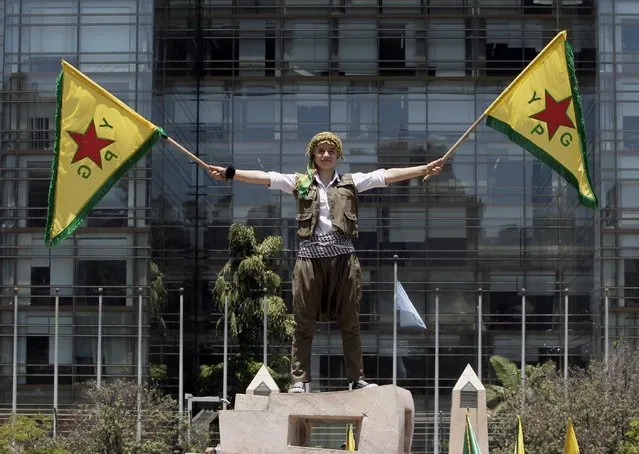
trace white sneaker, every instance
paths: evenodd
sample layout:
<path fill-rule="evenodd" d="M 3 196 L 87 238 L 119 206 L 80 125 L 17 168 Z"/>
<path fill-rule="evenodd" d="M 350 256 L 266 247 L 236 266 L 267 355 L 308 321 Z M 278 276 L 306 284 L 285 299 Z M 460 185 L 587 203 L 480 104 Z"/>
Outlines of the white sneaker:
<path fill-rule="evenodd" d="M 288 392 L 291 393 L 305 393 L 306 391 L 305 383 L 303 382 L 296 382 L 289 388 Z"/>
<path fill-rule="evenodd" d="M 377 384 L 369 383 L 362 379 L 359 379 L 355 381 L 350 383 L 349 384 L 349 389 L 351 390 L 364 389 L 369 389 L 378 387 L 378 385 Z"/>

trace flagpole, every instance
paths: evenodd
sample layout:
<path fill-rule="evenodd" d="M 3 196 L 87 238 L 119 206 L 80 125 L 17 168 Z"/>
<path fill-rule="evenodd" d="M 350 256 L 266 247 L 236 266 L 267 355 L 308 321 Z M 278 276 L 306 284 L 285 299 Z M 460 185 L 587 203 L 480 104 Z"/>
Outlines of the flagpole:
<path fill-rule="evenodd" d="M 482 313 L 483 309 L 482 304 L 482 290 L 481 286 L 478 290 L 479 293 L 478 298 L 478 305 L 477 338 L 478 345 L 477 364 L 477 371 L 478 377 L 481 382 L 482 374 L 482 328 L 483 320 Z"/>
<path fill-rule="evenodd" d="M 526 310 L 525 306 L 526 304 L 525 295 L 526 289 L 522 287 L 521 291 L 522 295 L 521 302 L 522 307 L 521 312 L 521 384 L 522 390 L 525 385 L 525 375 L 526 353 Z"/>
<path fill-rule="evenodd" d="M 565 318 L 564 325 L 564 381 L 568 380 L 568 349 L 569 345 L 568 341 L 569 329 L 569 305 L 568 288 L 565 288 L 564 301 Z"/>
<path fill-rule="evenodd" d="M 179 293 L 179 378 L 178 391 L 179 413 L 181 418 L 183 416 L 184 406 L 184 344 L 183 339 L 184 335 L 183 331 L 184 311 L 184 288 L 180 286 Z"/>
<path fill-rule="evenodd" d="M 227 402 L 228 370 L 228 307 L 229 303 L 228 299 L 228 295 L 226 293 L 224 303 L 224 319 L 223 360 L 223 410 L 227 410 Z"/>
<path fill-rule="evenodd" d="M 165 139 L 168 143 L 180 151 L 184 153 L 191 159 L 194 161 L 204 169 L 207 170 L 209 165 L 201 159 L 189 151 L 170 137 L 166 136 Z"/>
<path fill-rule="evenodd" d="M 609 351 L 609 289 L 605 287 L 605 296 L 604 303 L 605 301 L 604 314 L 604 343 L 605 341 L 604 348 L 604 361 L 606 366 L 608 365 Z"/>
<path fill-rule="evenodd" d="M 392 363 L 392 384 L 396 386 L 397 378 L 397 292 L 398 270 L 398 266 L 397 261 L 399 256 L 395 254 L 393 257 L 394 261 L 394 280 L 393 313 L 393 349 L 392 356 L 393 354 Z"/>
<path fill-rule="evenodd" d="M 53 402 L 53 438 L 56 438 L 57 432 L 57 421 L 58 399 L 58 388 L 59 376 L 58 361 L 59 339 L 59 288 L 56 288 L 54 319 L 54 379 Z"/>
<path fill-rule="evenodd" d="M 528 71 L 535 63 L 543 58 L 548 51 L 558 40 L 565 39 L 566 31 L 562 31 L 557 34 L 522 71 L 515 78 L 497 97 L 475 121 L 453 146 L 445 154 L 442 159 L 445 161 L 479 124 L 487 115 L 493 105 L 499 103 L 510 90 L 513 87 L 522 79 L 526 76 Z M 427 175 L 423 178 L 423 182 L 426 182 L 431 176 Z"/>
<path fill-rule="evenodd" d="M 434 391 L 434 454 L 439 454 L 440 444 L 440 431 L 439 408 L 439 334 L 439 289 L 436 287 L 435 292 L 435 365 L 434 376 L 435 374 Z"/>
<path fill-rule="evenodd" d="M 103 300 L 103 289 L 101 286 L 98 290 L 99 294 L 98 301 L 98 326 L 97 349 L 97 388 L 101 388 L 102 368 L 102 322 Z"/>
<path fill-rule="evenodd" d="M 139 291 L 138 318 L 138 327 L 137 364 L 137 388 L 138 386 L 137 395 L 137 419 L 136 440 L 141 441 L 142 422 L 141 417 L 141 397 L 142 375 L 142 308 L 143 290 L 141 286 L 138 290 Z"/>
<path fill-rule="evenodd" d="M 12 385 L 12 414 L 15 416 L 17 413 L 17 362 L 18 353 L 17 355 L 18 343 L 18 290 L 17 286 L 14 290 L 14 316 L 13 339 L 13 344 Z"/>
<path fill-rule="evenodd" d="M 267 349 L 268 339 L 267 335 L 268 319 L 268 301 L 266 295 L 266 288 L 264 288 L 263 305 L 263 312 L 264 310 L 263 319 L 263 362 L 264 366 L 267 366 Z"/>
<path fill-rule="evenodd" d="M 455 143 L 444 155 L 441 159 L 445 161 L 449 158 L 452 154 L 467 138 L 478 126 L 481 122 L 487 115 L 487 111 L 483 112 L 473 123 Z M 422 181 L 425 182 L 429 179 L 431 175 L 429 174 L 424 176 Z"/>

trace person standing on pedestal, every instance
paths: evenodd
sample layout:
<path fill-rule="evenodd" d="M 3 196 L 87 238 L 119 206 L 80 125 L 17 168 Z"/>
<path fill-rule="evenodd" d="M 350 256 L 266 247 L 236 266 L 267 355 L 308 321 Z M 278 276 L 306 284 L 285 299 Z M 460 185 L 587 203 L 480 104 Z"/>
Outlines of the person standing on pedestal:
<path fill-rule="evenodd" d="M 292 348 L 291 371 L 293 384 L 289 392 L 305 392 L 305 383 L 311 381 L 311 351 L 316 321 L 336 321 L 341 330 L 345 365 L 350 389 L 360 389 L 378 386 L 364 381 L 362 349 L 359 319 L 360 302 L 362 297 L 362 280 L 361 269 L 352 241 L 358 234 L 358 193 L 412 178 L 438 174 L 444 164 L 441 159 L 422 165 L 402 168 L 380 169 L 366 173 L 338 174 L 336 170 L 338 160 L 343 157 L 342 140 L 332 132 L 320 132 L 311 139 L 305 151 L 309 160 L 304 174 L 287 174 L 250 170 L 241 170 L 230 167 L 209 166 L 209 175 L 217 180 L 234 179 L 248 183 L 268 185 L 272 190 L 280 190 L 295 196 L 297 207 L 296 221 L 299 246 L 293 277 L 293 307 L 296 326 Z"/>

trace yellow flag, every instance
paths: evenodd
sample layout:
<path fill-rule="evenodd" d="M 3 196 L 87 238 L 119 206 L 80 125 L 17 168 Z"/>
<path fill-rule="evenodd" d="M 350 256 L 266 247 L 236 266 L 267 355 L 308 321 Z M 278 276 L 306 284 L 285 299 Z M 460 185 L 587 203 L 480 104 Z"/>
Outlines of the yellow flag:
<path fill-rule="evenodd" d="M 57 95 L 56 128 L 45 240 L 48 246 L 55 246 L 74 231 L 97 203 L 109 190 L 152 146 L 165 132 L 149 122 L 71 65 L 63 60 L 62 69 L 57 81 Z"/>
<path fill-rule="evenodd" d="M 568 421 L 567 430 L 564 448 L 564 454 L 579 454 L 580 452 L 575 432 L 572 423 L 571 419 L 569 417 Z"/>
<path fill-rule="evenodd" d="M 525 454 L 524 444 L 523 433 L 522 425 L 520 416 L 517 416 L 518 422 L 518 435 L 514 454 Z"/>
<path fill-rule="evenodd" d="M 562 31 L 555 37 L 496 100 L 486 109 L 487 125 L 505 134 L 513 141 L 551 167 L 569 183 L 577 189 L 581 204 L 591 208 L 596 208 L 598 203 L 591 184 L 587 158 L 585 128 L 577 82 L 575 74 L 572 47 L 566 39 L 566 31 Z"/>
<path fill-rule="evenodd" d="M 347 425 L 347 437 L 345 449 L 347 451 L 356 451 L 355 441 L 352 424 Z"/>

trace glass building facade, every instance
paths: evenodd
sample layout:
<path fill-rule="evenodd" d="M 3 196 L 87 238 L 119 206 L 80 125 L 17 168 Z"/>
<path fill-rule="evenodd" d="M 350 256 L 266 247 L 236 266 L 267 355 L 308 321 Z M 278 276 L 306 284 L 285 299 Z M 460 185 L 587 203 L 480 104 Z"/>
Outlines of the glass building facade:
<path fill-rule="evenodd" d="M 177 392 L 178 354 L 177 321 L 178 289 L 183 286 L 186 311 L 185 391 L 193 390 L 200 365 L 221 362 L 222 341 L 214 327 L 220 316 L 211 298 L 211 283 L 228 258 L 227 229 L 234 221 L 255 226 L 258 236 L 281 234 L 288 248 L 278 266 L 288 302 L 296 246 L 294 198 L 240 182 L 216 183 L 184 155 L 160 144 L 111 191 L 73 238 L 50 250 L 43 246 L 54 110 L 54 86 L 62 56 L 167 131 L 171 137 L 208 162 L 240 168 L 294 172 L 305 168 L 305 144 L 317 131 L 332 130 L 344 139 L 345 155 L 341 173 L 420 164 L 441 156 L 556 33 L 565 28 L 573 45 L 587 129 L 588 156 L 600 208 L 595 213 L 579 206 L 575 191 L 543 164 L 501 135 L 482 125 L 459 147 L 440 175 L 424 184 L 417 179 L 361 194 L 358 248 L 365 279 L 361 316 L 366 373 L 372 382 L 391 383 L 392 366 L 393 255 L 398 255 L 398 276 L 430 331 L 398 330 L 398 384 L 412 390 L 417 409 L 416 450 L 427 449 L 434 390 L 435 298 L 440 304 L 440 408 L 447 409 L 451 388 L 468 362 L 477 370 L 479 353 L 483 380 L 491 380 L 488 358 L 496 353 L 520 362 L 522 300 L 526 309 L 526 363 L 554 360 L 563 367 L 565 296 L 569 302 L 569 364 L 577 365 L 602 354 L 606 295 L 610 304 L 610 336 L 638 342 L 639 330 L 639 160 L 633 155 L 639 148 L 639 4 L 634 0 L 186 0 L 116 0 L 106 3 L 89 0 L 1 0 L 0 45 L 2 86 L 0 136 L 2 328 L 0 342 L 1 403 L 10 402 L 14 287 L 19 287 L 19 403 L 46 403 L 50 390 L 52 296 L 60 288 L 65 399 L 73 400 L 73 384 L 95 374 L 97 286 L 105 288 L 105 375 L 135 375 L 138 286 L 147 302 L 150 260 L 154 260 L 165 275 L 169 293 L 165 335 L 154 335 L 144 319 L 144 363 L 167 364 L 166 389 Z M 340 332 L 334 324 L 320 324 L 313 344 L 314 391 L 345 389 Z M 271 352 L 287 352 L 290 346 L 270 346 Z M 480 296 L 483 320 L 478 330 Z"/>
<path fill-rule="evenodd" d="M 149 209 L 150 172 L 148 160 L 129 173 L 106 195 L 74 237 L 51 249 L 45 247 L 44 240 L 56 102 L 55 95 L 56 80 L 62 58 L 77 66 L 88 75 L 144 115 L 152 115 L 153 47 L 153 27 L 154 5 L 151 1 L 117 0 L 110 2 L 46 0 L 11 1 L 0 2 L 2 49 L 2 89 L 0 130 L 0 196 L 1 200 L 0 243 L 0 278 L 2 299 L 0 353 L 0 402 L 6 406 L 12 399 L 13 305 L 16 295 L 18 302 L 18 335 L 17 344 L 18 406 L 50 406 L 53 395 L 55 343 L 54 328 L 54 302 L 57 294 L 60 307 L 58 349 L 60 405 L 72 403 L 78 388 L 72 385 L 97 376 L 98 288 L 103 287 L 103 324 L 102 373 L 105 378 L 115 376 L 136 376 L 137 353 L 136 349 L 138 288 L 147 286 L 147 271 L 151 250 Z M 144 365 L 148 357 L 148 321 L 144 319 Z"/>

